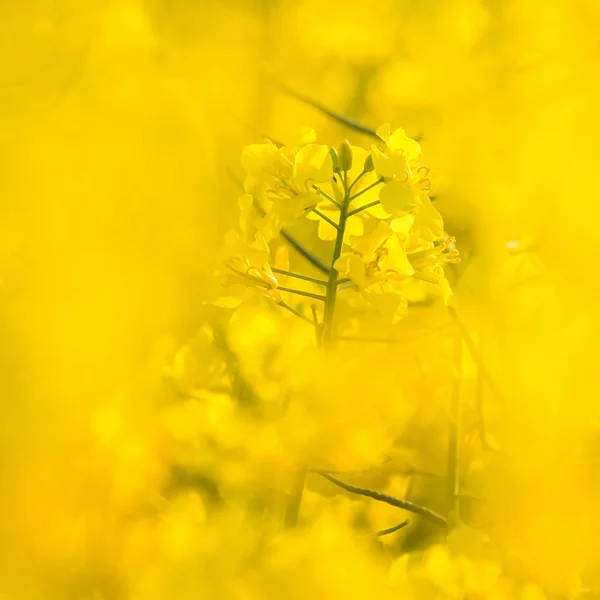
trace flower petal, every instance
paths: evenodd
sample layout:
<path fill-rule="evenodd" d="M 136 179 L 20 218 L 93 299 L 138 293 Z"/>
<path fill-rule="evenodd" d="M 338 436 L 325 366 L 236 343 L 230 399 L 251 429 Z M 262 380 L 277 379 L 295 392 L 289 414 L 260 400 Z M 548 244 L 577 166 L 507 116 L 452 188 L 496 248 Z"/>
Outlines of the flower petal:
<path fill-rule="evenodd" d="M 331 156 L 328 147 L 324 145 L 309 144 L 300 149 L 295 156 L 294 173 L 294 179 L 297 185 L 304 185 L 309 181 L 316 183 L 323 183 L 329 181 L 333 178 L 333 165 Z"/>
<path fill-rule="evenodd" d="M 414 192 L 407 185 L 396 180 L 388 182 L 380 191 L 379 196 L 383 209 L 389 214 L 397 214 L 406 213 L 414 209 L 417 205 L 417 198 Z"/>

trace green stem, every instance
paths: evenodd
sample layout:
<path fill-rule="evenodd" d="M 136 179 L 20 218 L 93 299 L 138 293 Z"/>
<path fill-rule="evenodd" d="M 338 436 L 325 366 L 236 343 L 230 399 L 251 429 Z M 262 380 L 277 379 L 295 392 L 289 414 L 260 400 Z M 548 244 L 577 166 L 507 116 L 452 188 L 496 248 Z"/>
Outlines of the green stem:
<path fill-rule="evenodd" d="M 374 138 L 381 143 L 381 140 L 375 130 L 326 107 L 307 96 L 296 91 L 274 77 L 272 81 L 274 85 L 280 88 L 283 92 L 300 101 L 311 106 L 328 117 L 341 124 L 359 133 L 367 135 Z"/>
<path fill-rule="evenodd" d="M 344 197 L 340 210 L 340 216 L 329 275 L 326 286 L 326 294 L 324 298 L 324 312 L 321 336 L 319 340 L 326 347 L 332 339 L 335 307 L 338 285 L 339 272 L 334 267 L 342 252 L 348 209 L 350 202 L 347 171 L 343 173 Z M 297 526 L 306 475 L 306 466 L 300 466 L 286 505 L 285 524 L 286 528 L 292 528 Z M 278 289 L 283 290 L 280 286 Z"/>
<path fill-rule="evenodd" d="M 281 269 L 276 268 L 271 266 L 271 270 L 275 273 L 281 274 L 290 277 L 307 281 L 316 284 L 325 286 L 327 285 L 327 281 L 311 277 Z"/>
<path fill-rule="evenodd" d="M 336 200 L 326 193 L 317 186 L 313 184 L 313 189 L 320 195 L 327 199 L 339 209 L 341 207 L 340 203 L 336 201 Z"/>
<path fill-rule="evenodd" d="M 319 300 L 325 300 L 326 298 L 325 296 L 321 295 L 294 289 L 281 286 L 276 287 L 280 291 L 291 293 Z"/>
<path fill-rule="evenodd" d="M 368 488 L 364 488 L 346 483 L 324 471 L 314 471 L 332 483 L 351 493 L 368 497 L 373 499 L 405 510 L 417 514 L 426 518 L 442 527 L 448 527 L 448 521 L 442 516 L 428 508 L 417 504 L 405 499 L 399 498 Z"/>
<path fill-rule="evenodd" d="M 367 209 L 380 204 L 380 200 L 378 200 L 369 203 L 360 207 L 349 212 L 347 216 L 349 217 L 356 214 L 361 212 Z"/>
<path fill-rule="evenodd" d="M 323 263 L 320 259 L 311 253 L 290 234 L 284 229 L 282 229 L 281 236 L 300 254 L 317 269 L 328 275 L 330 272 L 329 267 Z"/>
<path fill-rule="evenodd" d="M 338 224 L 337 224 L 331 219 L 315 208 L 313 208 L 312 211 L 329 224 L 337 230 L 338 228 Z"/>
<path fill-rule="evenodd" d="M 296 310 L 295 309 L 284 302 L 279 302 L 278 305 L 287 310 L 296 316 L 305 321 L 311 325 L 313 325 L 313 321 L 310 319 L 306 317 Z"/>
<path fill-rule="evenodd" d="M 357 185 L 360 180 L 367 172 L 363 170 L 353 182 L 350 186 L 349 189 L 349 193 L 351 193 L 353 188 Z"/>
<path fill-rule="evenodd" d="M 348 209 L 350 202 L 350 196 L 348 186 L 347 172 L 344 172 L 343 180 L 344 188 L 344 199 L 340 211 L 340 215 L 328 282 L 327 281 L 324 309 L 323 324 L 323 340 L 325 344 L 329 343 L 333 336 L 334 315 L 338 286 L 338 281 L 339 273 L 335 267 L 335 264 L 340 257 L 342 252 L 347 218 L 348 218 Z"/>
<path fill-rule="evenodd" d="M 381 177 L 381 179 L 379 179 L 375 182 L 354 195 L 350 198 L 350 201 L 352 201 L 383 182 L 384 181 Z"/>

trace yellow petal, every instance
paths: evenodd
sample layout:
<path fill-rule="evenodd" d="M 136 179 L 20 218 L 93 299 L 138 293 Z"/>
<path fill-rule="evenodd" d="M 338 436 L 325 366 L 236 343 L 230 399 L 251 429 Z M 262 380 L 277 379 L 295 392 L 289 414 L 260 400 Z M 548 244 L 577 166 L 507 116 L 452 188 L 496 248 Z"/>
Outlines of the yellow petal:
<path fill-rule="evenodd" d="M 350 240 L 350 244 L 355 251 L 363 256 L 368 261 L 372 255 L 385 239 L 393 235 L 393 232 L 390 226 L 386 223 L 381 221 L 373 232 L 360 236 L 351 236 Z"/>
<path fill-rule="evenodd" d="M 409 277 L 414 274 L 414 270 L 406 254 L 406 251 L 398 236 L 393 236 L 387 241 L 385 246 L 388 251 L 383 267 L 387 270 L 395 271 L 400 277 Z"/>
<path fill-rule="evenodd" d="M 254 177 L 263 177 L 273 170 L 274 166 L 279 162 L 279 150 L 271 143 L 266 144 L 257 144 L 248 146 L 242 151 L 241 162 L 247 174 Z"/>
<path fill-rule="evenodd" d="M 419 158 L 421 154 L 421 148 L 418 142 L 408 137 L 402 128 L 398 128 L 392 133 L 388 143 L 391 150 L 395 152 L 403 152 L 408 158 L 411 161 Z"/>
<path fill-rule="evenodd" d="M 238 200 L 238 204 L 239 208 L 241 211 L 245 211 L 250 209 L 253 203 L 253 198 L 251 194 L 245 194 L 241 196 L 240 196 Z"/>
<path fill-rule="evenodd" d="M 302 146 L 316 142 L 317 137 L 314 129 L 308 126 L 305 126 L 300 129 L 292 139 L 289 146 Z"/>
<path fill-rule="evenodd" d="M 327 146 L 323 145 L 309 144 L 301 149 L 295 156 L 294 175 L 295 182 L 299 185 L 303 185 L 307 182 L 321 183 L 329 181 L 333 178 L 333 166 L 332 159 Z"/>
<path fill-rule="evenodd" d="M 317 216 L 319 219 L 318 235 L 321 240 L 328 241 L 332 241 L 336 239 L 337 231 L 333 226 Z"/>
<path fill-rule="evenodd" d="M 415 221 L 415 215 L 410 213 L 401 217 L 392 219 L 390 225 L 393 231 L 399 234 L 407 234 L 413 226 Z"/>
<path fill-rule="evenodd" d="M 389 182 L 380 190 L 379 197 L 383 209 L 389 214 L 397 214 L 406 213 L 414 209 L 417 205 L 417 199 L 415 193 L 407 185 L 395 180 Z"/>
<path fill-rule="evenodd" d="M 378 128 L 376 132 L 377 136 L 383 140 L 384 140 L 387 144 L 389 140 L 391 135 L 391 125 L 388 123 L 382 125 Z"/>
<path fill-rule="evenodd" d="M 406 157 L 404 154 L 395 152 L 383 152 L 373 144 L 371 154 L 376 172 L 381 176 L 388 178 L 397 177 L 401 180 L 405 180 L 410 176 L 411 170 Z"/>
<path fill-rule="evenodd" d="M 279 269 L 289 271 L 289 252 L 287 246 L 281 245 L 276 249 L 275 253 L 274 262 L 274 266 Z"/>
<path fill-rule="evenodd" d="M 375 289 L 370 289 L 362 293 L 365 298 L 377 311 L 386 321 L 397 322 L 398 318 L 402 312 L 405 304 L 401 295 L 392 291 L 388 291 L 382 292 Z"/>
<path fill-rule="evenodd" d="M 348 172 L 349 181 L 350 185 L 363 171 L 363 168 L 365 160 L 369 154 L 368 151 L 360 147 L 352 146 L 353 164 L 352 168 Z"/>
<path fill-rule="evenodd" d="M 423 193 L 420 197 L 421 205 L 417 212 L 413 231 L 417 237 L 430 241 L 435 241 L 444 236 L 444 229 L 443 220 L 438 210 L 432 204 L 428 196 Z"/>
<path fill-rule="evenodd" d="M 364 287 L 366 284 L 366 272 L 364 263 L 359 256 L 349 253 L 341 256 L 334 264 L 334 268 L 349 278 L 360 287 Z"/>

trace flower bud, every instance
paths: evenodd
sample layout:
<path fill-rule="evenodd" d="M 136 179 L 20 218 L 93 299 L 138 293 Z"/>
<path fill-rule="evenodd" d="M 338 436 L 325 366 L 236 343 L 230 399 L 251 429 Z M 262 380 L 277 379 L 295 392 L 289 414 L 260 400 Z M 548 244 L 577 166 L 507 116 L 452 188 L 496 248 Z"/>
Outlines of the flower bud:
<path fill-rule="evenodd" d="M 363 168 L 364 172 L 370 172 L 374 170 L 374 166 L 373 159 L 371 153 L 369 153 L 366 159 L 365 159 Z"/>
<path fill-rule="evenodd" d="M 349 171 L 352 167 L 353 160 L 352 149 L 349 142 L 345 140 L 339 145 L 338 150 L 339 159 L 338 162 L 340 171 Z"/>
<path fill-rule="evenodd" d="M 339 172 L 339 159 L 337 150 L 334 148 L 330 148 L 330 154 L 332 161 L 332 165 L 333 171 L 334 173 Z"/>

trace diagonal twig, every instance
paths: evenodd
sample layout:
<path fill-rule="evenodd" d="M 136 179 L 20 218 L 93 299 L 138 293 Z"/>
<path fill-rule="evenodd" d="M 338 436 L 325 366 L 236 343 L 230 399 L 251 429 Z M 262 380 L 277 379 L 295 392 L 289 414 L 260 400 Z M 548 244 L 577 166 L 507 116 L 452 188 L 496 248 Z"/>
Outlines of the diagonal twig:
<path fill-rule="evenodd" d="M 448 528 L 448 521 L 443 517 L 432 510 L 407 500 L 395 497 L 372 489 L 359 487 L 344 482 L 325 471 L 313 470 L 312 472 L 317 473 L 335 485 L 349 492 L 367 497 L 408 511 L 424 517 L 442 527 Z"/>
<path fill-rule="evenodd" d="M 328 108 L 309 97 L 294 90 L 277 79 L 272 78 L 273 84 L 286 94 L 312 107 L 339 123 L 353 130 L 377 139 L 380 139 L 375 130 Z"/>

